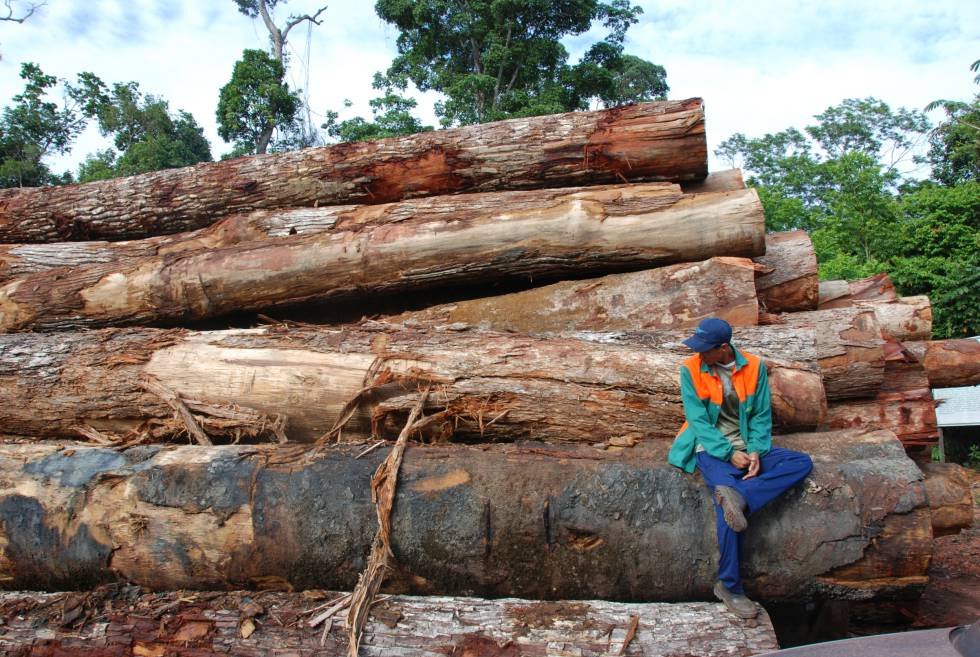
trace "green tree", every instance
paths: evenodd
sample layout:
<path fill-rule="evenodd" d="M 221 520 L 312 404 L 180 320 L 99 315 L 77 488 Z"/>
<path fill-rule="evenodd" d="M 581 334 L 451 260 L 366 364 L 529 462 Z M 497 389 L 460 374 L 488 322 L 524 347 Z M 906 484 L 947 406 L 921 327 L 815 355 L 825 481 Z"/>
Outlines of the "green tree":
<path fill-rule="evenodd" d="M 641 11 L 628 0 L 471 0 L 461 3 L 454 0 L 376 0 L 376 14 L 399 30 L 397 45 L 399 53 L 387 71 L 387 77 L 402 89 L 402 81 L 410 81 L 421 91 L 434 90 L 443 93 L 446 99 L 435 106 L 443 126 L 470 124 L 514 117 L 586 109 L 593 101 L 608 106 L 623 103 L 664 97 L 668 89 L 664 68 L 624 53 L 623 43 L 627 29 L 636 22 Z M 598 20 L 610 31 L 607 37 L 590 48 L 580 63 L 572 65 L 560 39 L 585 33 Z"/>
<path fill-rule="evenodd" d="M 980 180 L 980 94 L 975 94 L 972 101 L 938 100 L 927 106 L 926 111 L 941 108 L 946 114 L 946 118 L 930 135 L 930 144 L 929 159 L 932 165 L 934 178 L 946 185 L 953 185 L 959 182 Z M 971 65 L 971 70 L 977 72 L 980 68 L 980 59 Z M 976 75 L 974 82 L 980 85 L 980 75 Z"/>
<path fill-rule="evenodd" d="M 344 142 L 361 141 L 418 133 L 433 130 L 432 126 L 423 125 L 421 121 L 412 115 L 412 111 L 417 107 L 417 101 L 399 94 L 389 79 L 376 72 L 373 84 L 374 88 L 382 90 L 384 94 L 369 101 L 373 116 L 373 121 L 368 121 L 361 117 L 338 121 L 339 115 L 336 111 L 327 111 L 327 121 L 321 127 L 327 130 L 329 136 Z M 350 101 L 345 101 L 345 107 L 350 107 Z"/>

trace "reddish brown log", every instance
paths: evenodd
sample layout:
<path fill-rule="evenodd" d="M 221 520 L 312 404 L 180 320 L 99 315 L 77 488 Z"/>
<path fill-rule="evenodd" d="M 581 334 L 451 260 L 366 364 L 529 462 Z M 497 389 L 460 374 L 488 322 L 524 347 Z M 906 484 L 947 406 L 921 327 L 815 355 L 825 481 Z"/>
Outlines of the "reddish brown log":
<path fill-rule="evenodd" d="M 194 249 L 135 260 L 71 270 L 55 269 L 8 282 L 0 291 L 0 330 L 58 330 L 123 324 L 172 323 L 307 301 L 365 297 L 469 283 L 633 269 L 701 259 L 713 255 L 750 256 L 763 249 L 763 212 L 754 190 L 687 196 L 668 182 L 643 185 L 460 195 L 352 208 L 322 208 L 316 211 L 336 222 L 327 231 L 248 242 L 217 249 Z"/>
<path fill-rule="evenodd" d="M 791 327 L 813 329 L 816 333 L 817 354 L 822 370 L 828 400 L 877 396 L 883 380 L 885 361 L 885 344 L 873 311 L 859 308 L 842 308 L 829 310 L 792 313 L 780 317 L 780 321 Z"/>
<path fill-rule="evenodd" d="M 883 337 L 903 341 L 926 340 L 931 337 L 932 329 L 932 312 L 930 300 L 926 295 L 903 297 L 888 301 L 854 301 L 852 306 L 874 310 Z"/>
<path fill-rule="evenodd" d="M 925 477 L 925 486 L 931 512 L 933 532 L 935 536 L 954 534 L 972 526 L 974 519 L 974 505 L 971 487 L 977 478 L 976 472 L 957 464 L 932 462 L 923 464 L 920 467 Z"/>
<path fill-rule="evenodd" d="M 312 441 L 334 426 L 352 400 L 359 400 L 358 411 L 343 435 L 366 438 L 373 427 L 385 435 L 397 435 L 424 382 L 436 384 L 425 409 L 433 414 L 426 434 L 472 440 L 630 441 L 673 437 L 683 420 L 677 372 L 690 351 L 679 342 L 688 332 L 669 332 L 659 338 L 670 344 L 660 349 L 638 340 L 602 343 L 581 337 L 536 338 L 510 334 L 409 329 L 382 325 L 348 329 L 278 328 L 201 333 L 147 329 L 112 330 L 59 334 L 14 334 L 0 337 L 0 433 L 71 438 L 90 427 L 107 439 L 132 432 L 149 440 L 179 436 L 190 428 L 174 418 L 174 407 L 145 384 L 148 379 L 185 404 L 204 432 L 215 439 L 264 436 L 286 421 L 289 440 Z M 815 427 L 822 419 L 823 388 L 815 365 L 771 358 L 775 352 L 805 357 L 792 330 L 774 329 L 736 334 L 739 345 L 768 359 L 774 393 L 774 420 L 779 428 Z"/>
<path fill-rule="evenodd" d="M 819 282 L 819 310 L 853 306 L 854 301 L 888 301 L 897 299 L 898 295 L 890 278 L 887 273 L 880 273 L 870 277 L 854 281 L 845 281 L 841 280 L 823 281 Z"/>
<path fill-rule="evenodd" d="M 468 191 L 522 189 L 645 180 L 698 180 L 707 176 L 707 157 L 702 100 L 696 99 L 635 104 L 607 110 L 518 119 L 369 142 L 348 143 L 312 149 L 229 160 L 99 182 L 52 188 L 13 189 L 0 192 L 0 242 L 17 243 L 102 239 L 107 240 L 133 239 L 200 228 L 225 215 L 256 209 L 358 203 L 385 203 L 400 199 Z"/>
<path fill-rule="evenodd" d="M 733 169 L 710 173 L 704 180 L 684 181 L 680 183 L 685 193 L 711 193 L 735 191 L 742 190 L 746 188 L 740 169 Z"/>
<path fill-rule="evenodd" d="M 753 258 L 756 262 L 769 268 L 771 272 L 760 275 L 756 283 L 760 304 L 764 312 L 773 313 L 814 310 L 817 308 L 818 292 L 818 284 L 816 255 L 807 231 L 797 230 L 777 233 L 771 233 L 766 236 L 766 254 Z"/>
<path fill-rule="evenodd" d="M 750 259 L 719 257 L 696 263 L 679 264 L 633 273 L 609 275 L 601 278 L 562 282 L 520 292 L 433 306 L 422 311 L 404 313 L 393 320 L 413 324 L 463 324 L 489 330 L 531 333 L 574 331 L 598 331 L 692 327 L 707 316 L 721 317 L 734 326 L 755 325 L 758 317 L 758 304 L 755 289 L 755 265 Z"/>
<path fill-rule="evenodd" d="M 931 387 L 936 388 L 968 386 L 980 384 L 980 341 L 972 338 L 932 341 L 910 341 L 902 344 L 919 359 L 922 364 Z"/>
<path fill-rule="evenodd" d="M 248 446 L 159 448 L 147 447 L 127 451 L 47 445 L 4 445 L 0 447 L 0 582 L 11 588 L 73 589 L 121 580 L 154 589 L 256 587 L 272 583 L 299 588 L 349 588 L 360 571 L 376 527 L 369 482 L 387 447 L 354 459 L 363 447 L 327 448 L 316 451 Z M 601 450 L 584 446 L 548 446 L 537 443 L 485 446 L 427 446 L 406 450 L 392 520 L 392 543 L 398 568 L 390 578 L 392 592 L 571 599 L 665 600 L 708 599 L 715 576 L 717 547 L 713 506 L 703 481 L 666 464 L 668 441 L 649 441 L 628 450 Z M 744 537 L 743 575 L 750 594 L 764 600 L 909 594 L 924 583 L 932 546 L 928 505 L 920 471 L 889 432 L 833 432 L 779 437 L 777 444 L 811 453 L 816 467 L 805 483 L 753 516 Z"/>
<path fill-rule="evenodd" d="M 738 618 L 719 603 L 621 603 L 590 600 L 545 602 L 535 600 L 392 596 L 374 605 L 358 654 L 367 657 L 485 656 L 508 657 L 551 655 L 559 645 L 562 653 L 586 657 L 604 657 L 619 654 L 653 657 L 746 657 L 778 648 L 775 633 L 764 608 L 751 624 Z M 11 657 L 72 654 L 78 657 L 200 657 L 204 655 L 315 655 L 319 657 L 346 657 L 347 651 L 343 614 L 336 614 L 314 627 L 310 626 L 340 594 L 315 591 L 300 593 L 203 592 L 181 591 L 163 594 L 141 594 L 132 586 L 117 591 L 102 589 L 90 593 L 51 594 L 27 592 L 0 593 L 0 612 L 6 620 L 0 639 L 0 652 Z M 80 617 L 68 621 L 77 609 Z"/>

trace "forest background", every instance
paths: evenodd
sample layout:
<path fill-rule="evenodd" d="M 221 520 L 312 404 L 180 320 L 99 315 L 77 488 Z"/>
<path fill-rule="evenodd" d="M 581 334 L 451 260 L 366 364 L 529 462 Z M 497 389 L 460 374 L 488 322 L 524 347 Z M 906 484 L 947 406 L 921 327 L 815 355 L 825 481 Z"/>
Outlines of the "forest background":
<path fill-rule="evenodd" d="M 697 3 L 697 11 L 672 0 L 392 0 L 323 4 L 304 0 L 211 0 L 193 5 L 175 0 L 151 0 L 36 3 L 2 0 L 0 30 L 0 187 L 38 186 L 97 180 L 228 157 L 396 135 L 516 117 L 591 109 L 660 98 L 706 97 L 713 170 L 740 166 L 762 197 L 769 230 L 807 229 L 815 241 L 822 278 L 858 278 L 885 270 L 903 294 L 928 294 L 933 302 L 935 337 L 980 335 L 980 41 L 969 28 L 980 23 L 980 11 L 967 3 L 938 3 L 910 10 L 901 3 L 829 3 L 816 10 L 800 3 Z M 115 54 L 135 57 L 138 75 L 119 77 Z M 77 66 L 86 51 L 102 46 L 98 67 Z M 170 99 L 160 94 L 158 83 L 175 75 L 180 82 Z M 323 57 L 313 47 L 321 33 L 333 35 Z M 331 90 L 325 101 L 313 92 L 319 87 Z"/>

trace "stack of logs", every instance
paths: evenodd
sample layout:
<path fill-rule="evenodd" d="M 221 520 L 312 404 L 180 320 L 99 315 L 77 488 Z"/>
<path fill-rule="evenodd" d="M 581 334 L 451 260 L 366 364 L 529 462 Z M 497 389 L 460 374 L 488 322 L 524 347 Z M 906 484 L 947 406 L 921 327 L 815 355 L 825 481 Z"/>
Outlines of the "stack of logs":
<path fill-rule="evenodd" d="M 922 590 L 931 553 L 933 507 L 955 531 L 949 512 L 970 493 L 951 478 L 931 502 L 921 473 L 902 447 L 936 439 L 931 387 L 980 382 L 975 343 L 929 340 L 929 299 L 897 297 L 887 278 L 818 284 L 814 249 L 803 231 L 765 235 L 762 206 L 737 171 L 708 175 L 702 103 L 692 99 L 503 122 L 386 140 L 231 160 L 83 185 L 4 191 L 0 204 L 0 434 L 0 581 L 4 588 L 87 593 L 7 593 L 0 596 L 0 647 L 13 654 L 266 654 L 287 646 L 311 654 L 343 654 L 347 639 L 330 617 L 339 607 L 319 589 L 351 589 L 365 566 L 377 523 L 370 481 L 414 408 L 421 407 L 398 477 L 391 532 L 394 562 L 385 587 L 397 595 L 376 606 L 360 654 L 545 654 L 648 654 L 752 654 L 776 646 L 768 620 L 745 624 L 709 601 L 716 561 L 713 507 L 701 481 L 665 464 L 666 449 L 683 419 L 678 380 L 684 339 L 701 318 L 719 315 L 736 326 L 735 345 L 765 357 L 772 387 L 776 442 L 811 453 L 817 466 L 805 484 L 754 518 L 746 535 L 744 572 L 750 593 L 764 601 L 903 597 Z M 338 307 L 371 317 L 339 324 Z"/>

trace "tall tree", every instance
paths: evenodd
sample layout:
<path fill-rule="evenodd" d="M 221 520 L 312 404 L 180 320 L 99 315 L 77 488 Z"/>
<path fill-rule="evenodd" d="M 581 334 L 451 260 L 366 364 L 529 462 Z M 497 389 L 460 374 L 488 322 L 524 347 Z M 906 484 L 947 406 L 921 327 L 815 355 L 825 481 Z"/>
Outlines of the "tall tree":
<path fill-rule="evenodd" d="M 387 71 L 387 77 L 401 89 L 408 80 L 421 90 L 436 90 L 446 96 L 435 108 L 444 126 L 478 123 L 506 118 L 584 109 L 594 102 L 606 105 L 664 97 L 668 89 L 664 68 L 624 53 L 623 43 L 627 29 L 638 20 L 641 9 L 627 0 L 465 0 L 376 0 L 375 9 L 380 17 L 400 30 L 397 43 L 399 53 Z M 559 40 L 586 32 L 598 20 L 610 31 L 605 39 L 593 45 L 579 63 L 570 66 L 568 52 Z"/>
<path fill-rule="evenodd" d="M 300 107 L 299 97 L 285 83 L 286 62 L 285 49 L 290 30 L 305 22 L 314 25 L 321 24 L 320 17 L 327 7 L 323 6 L 312 14 L 290 15 L 281 28 L 274 20 L 273 11 L 278 4 L 285 4 L 288 0 L 234 0 L 240 12 L 250 18 L 261 18 L 269 34 L 270 54 L 263 59 L 253 50 L 244 50 L 242 59 L 236 63 L 231 80 L 221 91 L 217 115 L 219 134 L 225 139 L 236 140 L 235 154 L 266 153 L 276 130 L 287 133 L 295 126 L 296 115 Z"/>
<path fill-rule="evenodd" d="M 937 100 L 927 106 L 926 111 L 941 108 L 946 114 L 946 119 L 938 125 L 930 135 L 930 147 L 929 158 L 933 168 L 933 177 L 945 185 L 951 185 L 969 180 L 980 181 L 980 94 L 975 94 L 972 101 L 946 100 Z M 971 64 L 971 70 L 976 74 L 980 69 L 980 59 Z M 980 84 L 980 73 L 974 79 L 975 84 Z"/>

